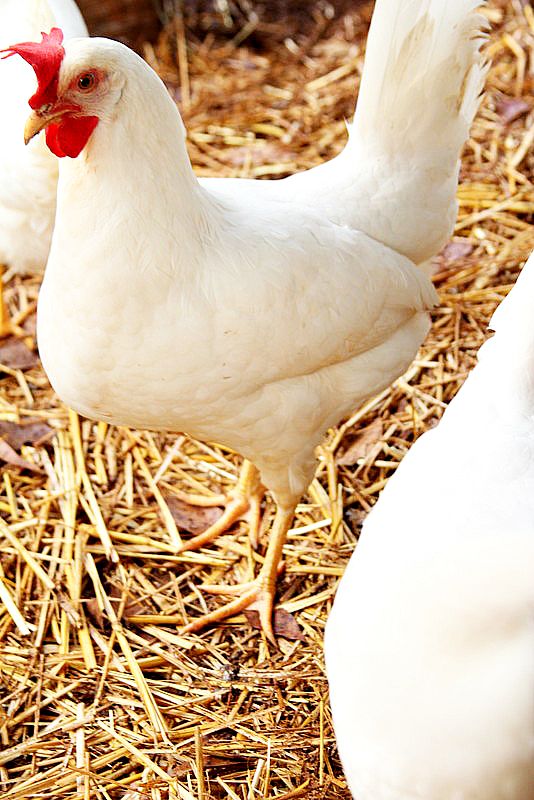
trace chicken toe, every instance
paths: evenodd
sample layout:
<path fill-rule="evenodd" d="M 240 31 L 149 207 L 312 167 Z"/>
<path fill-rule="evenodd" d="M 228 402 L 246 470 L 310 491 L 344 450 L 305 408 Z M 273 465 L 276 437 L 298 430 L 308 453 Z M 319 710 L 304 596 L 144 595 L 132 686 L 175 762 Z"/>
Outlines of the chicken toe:
<path fill-rule="evenodd" d="M 289 529 L 293 520 L 296 504 L 286 508 L 278 506 L 272 530 L 269 536 L 269 544 L 263 565 L 260 572 L 254 581 L 235 586 L 203 586 L 203 590 L 216 594 L 237 595 L 235 599 L 213 611 L 205 614 L 186 625 L 180 633 L 197 632 L 212 624 L 233 616 L 247 608 L 254 607 L 259 614 L 261 628 L 268 640 L 276 646 L 276 640 L 273 629 L 272 619 L 276 589 L 276 582 L 281 560 L 283 547 Z"/>
<path fill-rule="evenodd" d="M 213 541 L 221 534 L 228 530 L 238 521 L 243 519 L 248 523 L 250 540 L 254 550 L 258 546 L 260 523 L 260 509 L 265 490 L 261 483 L 259 472 L 251 462 L 245 460 L 240 473 L 236 488 L 226 495 L 216 495 L 212 497 L 206 497 L 199 495 L 191 495 L 181 492 L 177 492 L 178 497 L 189 504 L 204 507 L 224 506 L 224 511 L 221 517 L 206 530 L 185 542 L 182 551 L 196 550 Z"/>

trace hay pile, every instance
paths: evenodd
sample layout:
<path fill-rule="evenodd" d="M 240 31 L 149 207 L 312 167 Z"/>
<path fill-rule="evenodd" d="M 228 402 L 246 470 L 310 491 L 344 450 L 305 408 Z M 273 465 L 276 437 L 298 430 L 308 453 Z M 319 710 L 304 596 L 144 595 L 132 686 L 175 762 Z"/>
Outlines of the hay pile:
<path fill-rule="evenodd" d="M 414 439 L 435 423 L 473 365 L 491 313 L 513 284 L 520 265 L 534 246 L 534 87 L 533 82 L 534 12 L 521 0 L 492 0 L 486 12 L 494 25 L 489 51 L 493 61 L 486 97 L 464 153 L 457 235 L 437 261 L 436 283 L 442 299 L 431 334 L 409 372 L 330 435 L 319 453 L 317 476 L 301 504 L 285 550 L 286 572 L 280 583 L 280 600 L 287 612 L 279 651 L 271 650 L 243 616 L 198 636 L 179 636 L 179 626 L 220 601 L 202 593 L 201 584 L 247 579 L 263 558 L 251 550 L 244 525 L 201 552 L 174 556 L 177 529 L 196 532 L 207 524 L 206 514 L 177 502 L 176 488 L 209 494 L 234 485 L 240 458 L 223 448 L 178 437 L 114 428 L 79 418 L 56 399 L 34 353 L 37 281 L 11 277 L 7 289 L 10 312 L 24 338 L 0 343 L 0 457 L 3 461 L 0 494 L 0 795 L 6 800 L 27 798 L 133 800 L 225 800 L 349 798 L 335 750 L 321 650 L 324 625 L 338 579 L 355 544 L 361 521 Z M 179 101 L 190 133 L 190 154 L 200 174 L 278 176 L 319 163 L 341 149 L 361 67 L 370 6 L 367 2 L 335 20 L 326 3 L 314 3 L 308 32 L 263 51 L 245 29 L 223 36 L 196 7 L 171 22 L 147 56 Z"/>

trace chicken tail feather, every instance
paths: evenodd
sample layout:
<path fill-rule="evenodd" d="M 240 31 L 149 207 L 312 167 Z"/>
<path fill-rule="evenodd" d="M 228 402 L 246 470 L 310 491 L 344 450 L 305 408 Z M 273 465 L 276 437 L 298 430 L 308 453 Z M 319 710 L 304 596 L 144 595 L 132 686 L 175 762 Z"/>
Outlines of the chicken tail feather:
<path fill-rule="evenodd" d="M 487 20 L 474 9 L 481 4 L 476 0 L 409 0 L 403 3 L 396 0 L 377 0 L 370 29 L 363 76 L 352 131 L 359 140 L 386 152 L 398 152 L 399 141 L 410 147 L 426 149 L 442 140 L 448 150 L 458 152 L 467 138 L 483 86 L 486 69 L 480 50 Z"/>
<path fill-rule="evenodd" d="M 349 131 L 349 141 L 341 158 L 344 170 L 357 172 L 359 184 L 367 184 L 370 204 L 380 211 L 366 220 L 355 220 L 365 231 L 419 264 L 435 254 L 451 234 L 457 213 L 455 197 L 461 152 L 478 107 L 488 66 L 481 52 L 487 20 L 475 9 L 482 4 L 475 0 L 377 0 L 369 35 L 364 69 L 355 116 Z"/>

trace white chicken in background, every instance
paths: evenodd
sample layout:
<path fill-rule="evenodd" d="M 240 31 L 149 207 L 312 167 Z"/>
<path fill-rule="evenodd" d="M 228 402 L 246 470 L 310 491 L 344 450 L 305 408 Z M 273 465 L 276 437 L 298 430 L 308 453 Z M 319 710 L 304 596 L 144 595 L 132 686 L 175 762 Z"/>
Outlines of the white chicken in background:
<path fill-rule="evenodd" d="M 2 110 L 2 119 L 0 127 L 0 335 L 10 332 L 9 322 L 2 299 L 1 267 L 9 267 L 15 272 L 30 273 L 43 271 L 48 257 L 55 215 L 58 168 L 57 158 L 48 149 L 42 136 L 25 148 L 21 134 L 27 114 L 26 98 L 34 91 L 34 77 L 29 69 L 17 59 L 8 59 L 0 65 L 0 103 Z M 85 36 L 87 31 L 81 15 L 73 0 L 0 0 L 0 47 L 6 47 L 14 41 L 39 41 L 42 31 L 48 31 L 53 25 L 60 25 L 68 37 Z"/>
<path fill-rule="evenodd" d="M 183 123 L 162 82 L 146 63 L 126 47 L 104 39 L 61 41 L 61 31 L 53 30 L 40 46 L 14 45 L 9 49 L 34 65 L 39 86 L 26 127 L 27 141 L 45 128 L 49 147 L 61 157 L 58 208 L 52 248 L 39 301 L 38 336 L 42 361 L 55 389 L 65 402 L 86 416 L 126 425 L 187 432 L 198 438 L 228 445 L 248 458 L 222 520 L 183 546 L 190 550 L 210 541 L 248 509 L 257 508 L 263 484 L 273 492 L 277 510 L 263 567 L 253 583 L 221 590 L 238 598 L 191 623 L 186 630 L 195 630 L 256 603 L 264 632 L 273 639 L 271 619 L 277 570 L 296 504 L 314 475 L 314 449 L 326 431 L 362 401 L 387 386 L 407 368 L 430 327 L 428 312 L 437 300 L 426 273 L 416 267 L 437 251 L 452 231 L 459 155 L 477 106 L 485 72 L 480 54 L 482 18 L 474 12 L 474 0 L 450 0 L 445 10 L 441 0 L 377 0 L 360 98 L 348 146 L 339 158 L 306 173 L 275 183 L 229 180 L 197 181 L 188 160 Z"/>
<path fill-rule="evenodd" d="M 335 730 L 343 766 L 355 800 L 534 800 L 534 323 L 534 254 L 523 270 L 516 286 L 490 321 L 496 335 L 481 347 L 479 362 L 437 426 L 415 442 L 364 523 L 360 539 L 339 586 L 326 629 L 325 652 Z"/>

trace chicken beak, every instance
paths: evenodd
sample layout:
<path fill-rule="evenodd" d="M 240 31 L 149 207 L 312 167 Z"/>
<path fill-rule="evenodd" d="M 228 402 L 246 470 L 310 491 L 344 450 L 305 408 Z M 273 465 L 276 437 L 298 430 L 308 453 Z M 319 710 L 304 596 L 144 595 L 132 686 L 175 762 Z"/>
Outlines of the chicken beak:
<path fill-rule="evenodd" d="M 40 113 L 38 110 L 31 113 L 26 122 L 24 130 L 24 140 L 26 145 L 42 130 L 65 113 L 63 109 L 62 111 L 47 113 Z"/>
<path fill-rule="evenodd" d="M 33 111 L 26 121 L 24 132 L 24 141 L 26 145 L 48 124 L 49 120 L 47 116 L 43 116 Z"/>
<path fill-rule="evenodd" d="M 32 112 L 26 122 L 24 130 L 24 141 L 26 145 L 45 127 L 48 122 L 47 118 L 40 115 L 36 112 Z"/>

